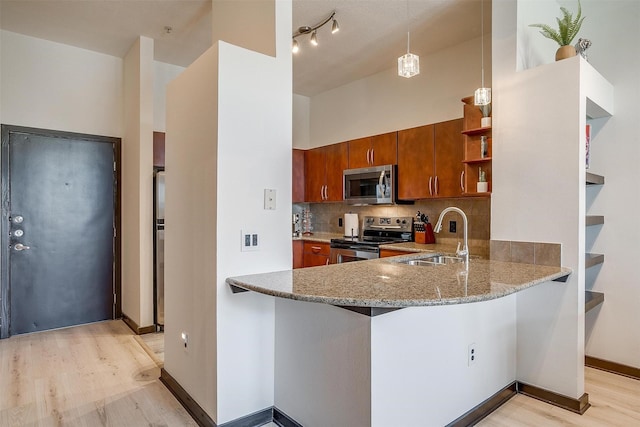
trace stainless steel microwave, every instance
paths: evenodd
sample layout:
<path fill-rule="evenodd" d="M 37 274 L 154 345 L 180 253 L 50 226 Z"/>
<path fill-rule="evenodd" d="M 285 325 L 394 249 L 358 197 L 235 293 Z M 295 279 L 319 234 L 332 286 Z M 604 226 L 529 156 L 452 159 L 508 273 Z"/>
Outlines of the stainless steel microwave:
<path fill-rule="evenodd" d="M 344 199 L 347 203 L 357 205 L 393 204 L 395 196 L 395 171 L 396 169 L 394 165 L 385 165 L 376 167 L 353 169 L 348 169 L 343 171 Z"/>

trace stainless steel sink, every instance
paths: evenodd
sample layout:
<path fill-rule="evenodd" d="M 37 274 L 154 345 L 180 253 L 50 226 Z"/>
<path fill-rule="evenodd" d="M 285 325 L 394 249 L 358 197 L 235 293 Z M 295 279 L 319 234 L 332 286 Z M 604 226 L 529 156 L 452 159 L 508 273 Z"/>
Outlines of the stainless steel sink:
<path fill-rule="evenodd" d="M 456 257 L 452 256 L 440 255 L 434 255 L 423 258 L 403 261 L 400 262 L 409 265 L 426 266 L 430 266 L 450 264 L 464 262 L 463 258 Z"/>

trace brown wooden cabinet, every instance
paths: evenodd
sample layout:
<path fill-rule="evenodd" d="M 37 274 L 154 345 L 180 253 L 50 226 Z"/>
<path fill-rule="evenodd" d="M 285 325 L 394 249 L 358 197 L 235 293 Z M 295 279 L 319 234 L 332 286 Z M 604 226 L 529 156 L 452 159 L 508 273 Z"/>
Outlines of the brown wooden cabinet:
<path fill-rule="evenodd" d="M 330 245 L 328 243 L 312 242 L 305 241 L 303 247 L 303 267 L 309 267 L 327 265 L 329 264 L 330 249 Z"/>
<path fill-rule="evenodd" d="M 461 180 L 462 172 L 461 162 L 462 158 L 462 119 L 448 121 L 404 130 L 398 132 L 398 200 L 413 200 L 418 199 L 456 197 L 462 194 Z"/>
<path fill-rule="evenodd" d="M 305 164 L 304 160 L 305 154 L 305 150 L 296 149 L 292 149 L 292 203 L 301 203 L 305 201 Z"/>
<path fill-rule="evenodd" d="M 293 256 L 293 269 L 301 268 L 304 267 L 304 242 L 301 240 L 292 240 Z"/>
<path fill-rule="evenodd" d="M 491 127 L 481 127 L 480 122 L 482 114 L 479 108 L 473 104 L 474 100 L 473 96 L 462 99 L 464 106 L 464 120 L 462 133 L 463 135 L 463 175 L 461 181 L 463 188 L 463 195 L 468 196 L 490 196 L 492 187 L 492 148 Z M 485 172 L 486 180 L 488 183 L 488 192 L 477 192 L 477 184 L 479 177 L 480 169 Z M 483 156 L 481 144 L 483 135 L 487 140 L 487 147 L 485 155 Z"/>
<path fill-rule="evenodd" d="M 339 201 L 343 200 L 343 170 L 348 168 L 348 147 L 347 143 L 340 143 L 308 150 L 305 153 L 305 176 L 306 180 L 305 191 L 305 198 L 307 202 Z"/>
<path fill-rule="evenodd" d="M 389 133 L 348 141 L 349 153 L 349 168 L 351 169 L 393 164 L 397 164 L 397 131 Z"/>
<path fill-rule="evenodd" d="M 402 255 L 412 255 L 416 253 L 414 252 L 410 252 L 398 250 L 382 249 L 380 249 L 380 258 L 397 256 Z"/>

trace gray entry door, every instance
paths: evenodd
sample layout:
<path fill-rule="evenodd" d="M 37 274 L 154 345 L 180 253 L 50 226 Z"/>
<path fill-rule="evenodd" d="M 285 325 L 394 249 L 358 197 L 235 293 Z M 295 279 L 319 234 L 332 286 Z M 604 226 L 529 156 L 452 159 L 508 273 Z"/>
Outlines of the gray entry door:
<path fill-rule="evenodd" d="M 33 332 L 114 318 L 114 232 L 115 206 L 114 139 L 33 129 L 2 126 L 2 220 L 3 336 Z"/>

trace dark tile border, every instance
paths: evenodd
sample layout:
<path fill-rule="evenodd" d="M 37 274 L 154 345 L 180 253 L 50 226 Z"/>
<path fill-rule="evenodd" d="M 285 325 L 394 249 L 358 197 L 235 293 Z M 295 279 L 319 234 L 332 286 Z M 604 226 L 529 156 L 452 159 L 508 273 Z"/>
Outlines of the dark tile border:
<path fill-rule="evenodd" d="M 585 366 L 594 368 L 635 379 L 640 380 L 640 368 L 637 368 L 601 359 L 589 356 L 585 356 Z"/>
<path fill-rule="evenodd" d="M 591 406 L 589 403 L 588 394 L 584 393 L 581 397 L 577 399 L 568 397 L 551 391 L 527 384 L 521 382 L 517 382 L 518 393 L 537 399 L 581 415 Z"/>
<path fill-rule="evenodd" d="M 474 425 L 497 409 L 517 394 L 517 383 L 513 382 L 460 417 L 445 426 L 448 427 L 461 427 Z"/>

